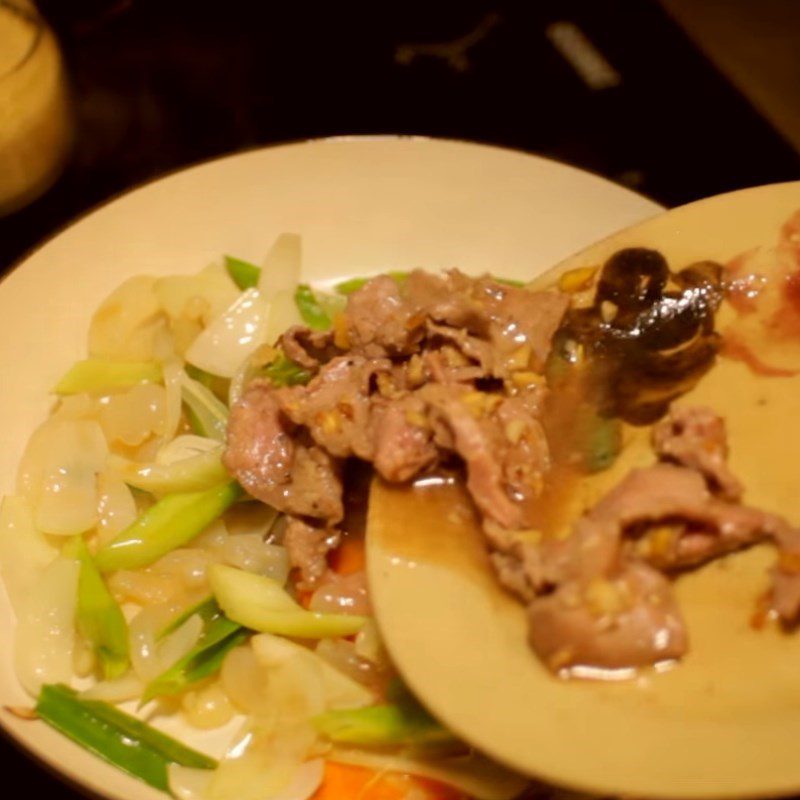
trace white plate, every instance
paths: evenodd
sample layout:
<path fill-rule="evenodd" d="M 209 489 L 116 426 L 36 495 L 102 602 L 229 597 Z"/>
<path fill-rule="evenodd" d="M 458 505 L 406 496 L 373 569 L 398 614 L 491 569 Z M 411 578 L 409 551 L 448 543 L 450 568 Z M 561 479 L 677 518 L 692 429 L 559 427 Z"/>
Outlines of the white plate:
<path fill-rule="evenodd" d="M 15 469 L 28 436 L 45 416 L 52 401 L 47 392 L 67 366 L 85 355 L 86 330 L 92 310 L 121 280 L 138 273 L 191 273 L 227 252 L 259 263 L 276 234 L 289 230 L 303 235 L 305 277 L 310 280 L 420 266 L 435 269 L 457 266 L 465 270 L 527 279 L 595 240 L 658 212 L 658 205 L 598 177 L 561 164 L 517 152 L 461 142 L 385 137 L 336 139 L 294 144 L 239 154 L 182 171 L 128 193 L 88 215 L 31 254 L 0 286 L 0 361 L 6 379 L 0 402 L 3 437 L 0 452 L 0 493 L 13 492 Z M 25 723 L 2 713 L 1 726 L 31 752 L 79 785 L 107 798 L 164 798 L 161 794 L 103 764 L 40 723 Z M 14 618 L 3 593 L 0 597 L 0 705 L 29 703 L 13 675 L 11 647 Z M 192 741 L 213 751 L 220 737 L 203 737 Z"/>

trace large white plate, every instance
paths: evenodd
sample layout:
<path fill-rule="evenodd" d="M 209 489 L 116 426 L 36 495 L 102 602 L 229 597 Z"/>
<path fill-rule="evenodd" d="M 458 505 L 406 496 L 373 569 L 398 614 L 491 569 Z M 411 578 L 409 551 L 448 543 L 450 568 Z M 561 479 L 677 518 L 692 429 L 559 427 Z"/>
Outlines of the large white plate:
<path fill-rule="evenodd" d="M 277 233 L 294 230 L 303 236 L 307 280 L 420 266 L 432 269 L 458 266 L 466 271 L 529 278 L 594 240 L 658 212 L 658 205 L 598 177 L 561 164 L 517 152 L 458 142 L 389 137 L 334 139 L 282 146 L 232 156 L 182 171 L 128 193 L 88 215 L 34 252 L 0 285 L 0 361 L 6 381 L 0 400 L 3 436 L 0 451 L 0 493 L 13 491 L 15 470 L 26 439 L 50 408 L 49 388 L 71 362 L 85 356 L 85 336 L 90 315 L 101 299 L 126 277 L 141 273 L 188 273 L 228 253 L 259 262 Z M 164 798 L 158 793 L 101 763 L 40 723 L 24 723 L 5 714 L 0 717 L 1 727 L 38 757 L 83 787 L 109 798 Z M 4 594 L 0 592 L 0 705 L 28 703 L 13 674 L 11 645 L 14 620 Z M 198 744 L 212 750 L 219 745 L 219 737 L 204 737 Z"/>

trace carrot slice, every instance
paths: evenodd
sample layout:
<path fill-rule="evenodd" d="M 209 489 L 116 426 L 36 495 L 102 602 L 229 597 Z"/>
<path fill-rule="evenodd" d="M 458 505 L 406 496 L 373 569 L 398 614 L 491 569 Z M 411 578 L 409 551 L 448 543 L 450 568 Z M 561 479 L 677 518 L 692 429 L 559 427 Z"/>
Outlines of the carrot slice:
<path fill-rule="evenodd" d="M 338 548 L 331 555 L 331 566 L 339 575 L 349 575 L 364 570 L 366 563 L 364 538 L 359 536 L 349 536 L 344 538 Z"/>
<path fill-rule="evenodd" d="M 466 800 L 461 793 L 439 782 L 407 775 L 394 773 L 380 773 L 368 768 L 331 762 L 326 762 L 323 783 L 310 800 L 404 800 L 412 788 L 416 790 L 415 796 L 423 797 L 427 800 Z"/>

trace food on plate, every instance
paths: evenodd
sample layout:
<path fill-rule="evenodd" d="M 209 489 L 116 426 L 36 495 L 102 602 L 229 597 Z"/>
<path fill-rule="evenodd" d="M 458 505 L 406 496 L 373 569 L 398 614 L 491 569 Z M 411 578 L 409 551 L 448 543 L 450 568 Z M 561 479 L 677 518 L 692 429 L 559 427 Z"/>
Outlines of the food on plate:
<path fill-rule="evenodd" d="M 99 306 L 89 326 L 88 352 L 54 383 L 55 407 L 30 440 L 20 464 L 15 495 L 5 496 L 0 517 L 0 565 L 18 621 L 14 659 L 20 681 L 38 703 L 15 713 L 41 718 L 117 767 L 180 798 L 331 800 L 350 791 L 384 797 L 512 799 L 527 781 L 477 754 L 432 717 L 398 679 L 374 622 L 365 575 L 364 528 L 368 484 L 373 473 L 388 482 L 463 480 L 482 521 L 486 547 L 498 581 L 526 605 L 532 649 L 553 673 L 581 675 L 584 668 L 624 672 L 680 659 L 689 649 L 689 635 L 671 585 L 676 574 L 756 543 L 771 541 L 780 552 L 761 611 L 791 626 L 800 613 L 800 532 L 778 513 L 744 503 L 748 475 L 730 467 L 726 421 L 715 407 L 692 398 L 724 358 L 739 358 L 761 374 L 791 369 L 785 346 L 780 360 L 760 342 L 786 345 L 785 327 L 730 324 L 745 302 L 764 303 L 783 320 L 785 308 L 766 291 L 748 296 L 737 268 L 706 262 L 672 266 L 655 250 L 634 247 L 530 287 L 492 276 L 416 270 L 349 279 L 326 291 L 302 282 L 299 238 L 279 237 L 261 268 L 233 257 L 193 275 L 130 278 Z M 190 732 L 231 726 L 229 746 L 221 758 L 210 758 Z M 784 277 L 792 251 L 789 225 L 778 249 Z M 602 489 L 584 503 L 580 489 L 597 478 Z"/>
<path fill-rule="evenodd" d="M 723 266 L 702 261 L 673 272 L 660 252 L 632 247 L 613 254 L 600 268 L 576 270 L 561 276 L 556 287 L 534 290 L 487 277 L 471 278 L 454 269 L 440 276 L 418 270 L 399 276 L 379 276 L 351 288 L 346 306 L 327 329 L 293 326 L 278 341 L 283 354 L 308 372 L 306 381 L 283 387 L 267 376 L 253 378 L 232 410 L 224 462 L 249 494 L 288 515 L 285 546 L 302 588 L 313 589 L 327 572 L 327 558 L 345 532 L 343 495 L 348 458 L 370 463 L 385 481 L 404 482 L 463 464 L 467 488 L 480 513 L 497 578 L 528 606 L 531 646 L 552 671 L 586 667 L 629 669 L 679 659 L 688 651 L 688 633 L 670 587 L 673 574 L 766 539 L 781 550 L 768 605 L 789 625 L 800 613 L 800 580 L 792 566 L 800 549 L 800 532 L 779 516 L 742 505 L 743 486 L 728 467 L 725 422 L 711 409 L 678 402 L 713 366 L 722 342 L 714 321 L 727 289 Z M 651 425 L 654 464 L 630 472 L 566 531 L 558 529 L 559 506 L 580 477 L 612 466 L 628 427 Z"/>
<path fill-rule="evenodd" d="M 36 700 L 34 708 L 13 708 L 20 717 L 45 721 L 88 750 L 149 785 L 189 800 L 343 799 L 352 790 L 364 797 L 511 800 L 528 782 L 472 750 L 429 715 L 400 682 L 385 651 L 372 615 L 364 576 L 363 493 L 348 504 L 349 524 L 336 553 L 326 561 L 310 553 L 303 533 L 278 507 L 255 501 L 223 464 L 229 410 L 257 375 L 285 388 L 306 383 L 314 370 L 275 344 L 283 333 L 305 321 L 312 339 L 341 312 L 358 281 L 347 281 L 340 292 L 320 292 L 301 282 L 299 237 L 281 235 L 261 268 L 233 257 L 193 275 L 135 276 L 116 289 L 93 314 L 88 333 L 88 350 L 54 382 L 52 413 L 32 435 L 20 462 L 15 493 L 5 496 L 0 514 L 0 567 L 17 619 L 13 658 L 20 682 Z M 200 733 L 216 728 L 227 732 L 227 749 L 209 751 Z M 317 564 L 311 576 L 293 570 L 299 559 Z M 326 460 L 314 455 L 306 465 L 313 470 Z"/>

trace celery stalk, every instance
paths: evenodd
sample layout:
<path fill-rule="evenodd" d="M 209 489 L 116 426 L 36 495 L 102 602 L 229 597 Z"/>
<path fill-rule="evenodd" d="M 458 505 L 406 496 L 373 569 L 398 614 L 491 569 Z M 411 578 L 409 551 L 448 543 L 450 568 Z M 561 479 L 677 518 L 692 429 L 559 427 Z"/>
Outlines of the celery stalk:
<path fill-rule="evenodd" d="M 95 564 L 103 572 L 125 569 L 135 569 L 149 565 L 168 552 L 189 542 L 244 494 L 241 488 L 234 480 L 203 491 L 167 495 L 146 511 L 111 542 L 100 549 L 95 556 Z"/>
<path fill-rule="evenodd" d="M 367 277 L 356 277 L 348 279 L 339 283 L 334 286 L 335 291 L 342 295 L 349 295 L 361 288 L 371 279 L 379 276 L 369 276 Z M 387 275 L 392 278 L 398 283 L 402 283 L 408 278 L 408 273 L 403 271 L 388 271 Z"/>
<path fill-rule="evenodd" d="M 240 290 L 244 290 L 257 286 L 261 272 L 261 269 L 249 262 L 230 256 L 225 255 L 225 266 L 228 273 Z"/>
<path fill-rule="evenodd" d="M 313 721 L 318 732 L 334 743 L 378 747 L 392 747 L 407 746 L 424 747 L 458 743 L 457 738 L 421 708 L 411 709 L 395 704 L 384 704 L 357 709 L 330 710 L 316 716 Z"/>
<path fill-rule="evenodd" d="M 277 582 L 266 577 L 221 564 L 210 566 L 209 575 L 212 590 L 219 605 L 229 619 L 253 630 L 285 636 L 308 638 L 324 638 L 345 636 L 357 633 L 366 621 L 365 617 L 355 615 L 325 614 L 307 611 L 295 602 Z"/>
<path fill-rule="evenodd" d="M 196 646 L 169 668 L 146 686 L 141 699 L 142 704 L 156 697 L 172 696 L 186 690 L 196 683 L 218 672 L 227 653 L 247 639 L 250 634 L 239 625 L 223 616 L 218 609 L 218 616 L 207 622 L 204 632 Z"/>
<path fill-rule="evenodd" d="M 229 412 L 224 403 L 206 386 L 184 373 L 181 377 L 181 392 L 183 402 L 189 410 L 193 429 L 200 435 L 223 442 L 226 438 L 227 424 Z"/>
<path fill-rule="evenodd" d="M 85 392 L 93 393 L 126 388 L 143 383 L 160 383 L 163 379 L 161 366 L 155 362 L 121 362 L 96 359 L 87 359 L 75 363 L 62 377 L 53 389 L 54 394 L 67 395 Z"/>
<path fill-rule="evenodd" d="M 313 330 L 328 330 L 332 324 L 331 318 L 320 303 L 315 293 L 308 284 L 299 284 L 295 290 L 294 299 L 301 316 L 306 325 Z"/>
<path fill-rule="evenodd" d="M 151 463 L 143 464 L 127 460 L 117 456 L 111 459 L 112 465 L 126 484 L 140 490 L 160 495 L 204 490 L 218 485 L 230 477 L 221 460 L 222 447 L 216 450 L 203 453 L 167 464 Z"/>
<path fill-rule="evenodd" d="M 272 384 L 277 387 L 287 386 L 304 385 L 309 382 L 312 376 L 311 372 L 290 359 L 285 354 L 281 353 L 276 360 L 269 364 L 263 371 L 264 376 L 269 379 Z"/>
<path fill-rule="evenodd" d="M 130 664 L 128 644 L 128 626 L 122 611 L 107 588 L 102 577 L 91 556 L 82 537 L 76 537 L 64 547 L 65 555 L 76 559 L 80 564 L 76 618 L 77 627 L 80 632 L 93 647 L 98 657 L 105 680 L 112 680 L 124 674 Z"/>
<path fill-rule="evenodd" d="M 162 791 L 168 791 L 167 767 L 173 763 L 200 769 L 214 769 L 217 765 L 213 759 L 186 746 L 137 719 L 102 701 L 82 700 L 72 689 L 60 684 L 43 685 L 36 707 L 38 717 L 89 751 L 134 777 Z"/>

